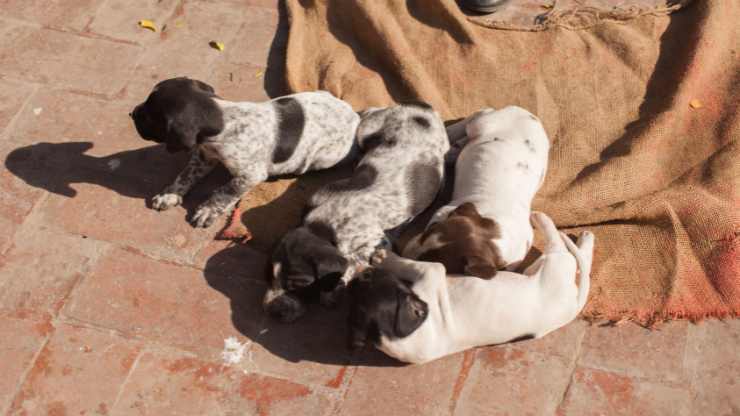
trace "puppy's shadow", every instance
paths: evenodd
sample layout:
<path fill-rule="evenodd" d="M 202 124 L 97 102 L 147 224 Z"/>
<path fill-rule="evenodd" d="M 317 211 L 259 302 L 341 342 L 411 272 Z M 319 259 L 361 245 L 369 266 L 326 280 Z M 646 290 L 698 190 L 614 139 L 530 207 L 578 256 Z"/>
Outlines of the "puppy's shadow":
<path fill-rule="evenodd" d="M 363 351 L 351 352 L 346 348 L 348 306 L 346 299 L 333 309 L 325 308 L 314 301 L 310 303 L 304 316 L 292 323 L 281 323 L 268 316 L 262 308 L 262 300 L 267 287 L 258 281 L 266 281 L 270 274 L 269 252 L 258 251 L 249 245 L 234 244 L 209 258 L 204 269 L 205 278 L 209 286 L 225 295 L 230 301 L 232 325 L 242 334 L 268 353 L 291 363 L 308 362 L 331 365 L 358 365 L 380 367 L 404 365 L 370 348 Z M 276 209 L 276 204 L 272 204 L 272 209 Z"/>
<path fill-rule="evenodd" d="M 73 185 L 78 184 L 92 184 L 104 187 L 126 197 L 146 200 L 146 204 L 150 206 L 150 198 L 172 182 L 187 161 L 188 155 L 184 153 L 169 154 L 163 145 L 156 145 L 128 151 L 124 151 L 105 156 L 92 156 L 87 154 L 95 145 L 90 142 L 69 142 L 55 143 L 41 142 L 35 144 L 19 147 L 11 151 L 5 159 L 5 166 L 9 171 L 30 186 L 43 189 L 51 193 L 70 198 L 76 197 L 78 192 Z M 193 193 L 186 198 L 184 205 L 190 215 L 200 201 L 204 200 L 215 187 L 229 179 L 225 171 L 215 172 L 203 183 L 196 186 Z"/>

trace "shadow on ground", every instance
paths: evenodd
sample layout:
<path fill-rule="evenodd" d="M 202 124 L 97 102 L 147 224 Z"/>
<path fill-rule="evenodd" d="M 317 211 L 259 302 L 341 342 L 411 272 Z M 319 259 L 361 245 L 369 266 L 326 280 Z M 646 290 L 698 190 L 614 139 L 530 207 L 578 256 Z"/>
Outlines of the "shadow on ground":
<path fill-rule="evenodd" d="M 273 320 L 264 313 L 261 305 L 266 286 L 260 283 L 260 279 L 265 280 L 270 272 L 266 255 L 245 245 L 234 245 L 221 251 L 209 258 L 204 270 L 205 278 L 209 285 L 230 299 L 231 317 L 234 327 L 243 335 L 270 353 L 284 360 L 295 363 L 302 362 L 310 362 L 335 365 L 395 366 L 403 365 L 378 352 L 369 350 L 352 354 L 346 347 L 346 318 L 348 313 L 346 300 L 335 308 L 329 309 L 312 302 L 304 316 L 294 323 L 286 324 Z M 237 259 L 240 266 L 235 270 Z"/>
<path fill-rule="evenodd" d="M 186 163 L 187 157 L 185 153 L 169 154 L 162 145 L 157 145 L 98 157 L 85 154 L 95 146 L 90 142 L 75 142 L 53 143 L 42 142 L 35 144 L 16 148 L 7 155 L 5 165 L 9 171 L 30 186 L 43 189 L 51 193 L 70 198 L 76 197 L 78 192 L 73 185 L 78 184 L 91 184 L 104 187 L 126 197 L 144 200 L 147 207 L 151 207 L 151 197 L 158 193 L 173 180 Z M 188 212 L 188 217 L 193 214 L 198 205 L 205 200 L 216 187 L 228 180 L 228 173 L 223 169 L 218 169 L 204 181 L 197 185 L 187 197 L 183 205 Z"/>

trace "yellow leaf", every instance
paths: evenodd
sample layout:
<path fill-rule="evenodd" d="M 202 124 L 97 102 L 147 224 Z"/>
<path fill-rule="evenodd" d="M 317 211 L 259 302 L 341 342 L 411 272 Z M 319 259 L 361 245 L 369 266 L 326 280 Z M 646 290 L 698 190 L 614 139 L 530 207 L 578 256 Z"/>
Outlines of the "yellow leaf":
<path fill-rule="evenodd" d="M 260 78 L 264 73 L 263 71 L 259 71 L 255 74 L 255 78 Z"/>
<path fill-rule="evenodd" d="M 224 43 L 215 41 L 208 42 L 211 47 L 220 51 L 222 51 L 226 48 L 225 47 Z"/>
<path fill-rule="evenodd" d="M 703 107 L 703 104 L 697 99 L 692 99 L 689 104 L 691 108 L 698 109 Z"/>
<path fill-rule="evenodd" d="M 140 20 L 138 23 L 140 27 L 148 29 L 154 32 L 158 31 L 157 30 L 155 25 L 153 21 L 149 20 Z"/>

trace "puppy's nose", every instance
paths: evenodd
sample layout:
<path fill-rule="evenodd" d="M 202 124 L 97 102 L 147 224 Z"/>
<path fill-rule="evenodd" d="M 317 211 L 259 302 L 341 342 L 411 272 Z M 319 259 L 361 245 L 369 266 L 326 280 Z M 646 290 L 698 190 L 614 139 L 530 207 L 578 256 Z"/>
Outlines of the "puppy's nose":
<path fill-rule="evenodd" d="M 128 114 L 130 118 L 133 118 L 133 112 L 129 112 Z"/>

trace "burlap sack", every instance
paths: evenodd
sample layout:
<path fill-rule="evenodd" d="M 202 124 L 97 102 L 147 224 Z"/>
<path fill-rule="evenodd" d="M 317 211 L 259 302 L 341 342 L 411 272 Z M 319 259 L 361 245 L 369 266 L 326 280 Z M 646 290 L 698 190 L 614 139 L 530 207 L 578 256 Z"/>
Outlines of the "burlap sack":
<path fill-rule="evenodd" d="M 534 205 L 571 233 L 590 228 L 597 236 L 591 295 L 584 313 L 585 318 L 615 320 L 629 319 L 647 325 L 667 319 L 737 316 L 740 311 L 740 238 L 740 155 L 738 107 L 738 28 L 740 1 L 698 1 L 670 16 L 643 16 L 624 24 L 602 23 L 578 32 L 557 27 L 538 32 L 497 31 L 470 20 L 452 0 L 364 1 L 328 0 L 288 0 L 290 30 L 287 51 L 287 85 L 293 92 L 326 89 L 360 109 L 406 99 L 420 99 L 433 104 L 445 119 L 457 119 L 485 106 L 521 105 L 540 116 L 551 139 L 550 171 Z M 266 201 L 251 200 L 249 206 L 258 206 Z M 292 214 L 290 223 L 298 224 L 298 217 Z"/>

